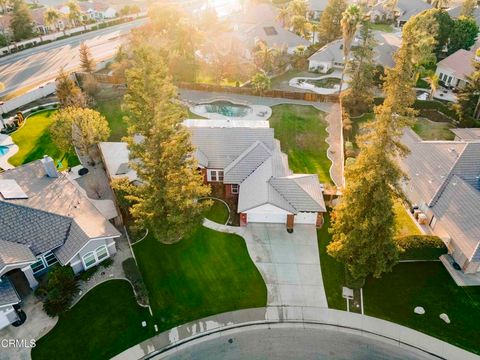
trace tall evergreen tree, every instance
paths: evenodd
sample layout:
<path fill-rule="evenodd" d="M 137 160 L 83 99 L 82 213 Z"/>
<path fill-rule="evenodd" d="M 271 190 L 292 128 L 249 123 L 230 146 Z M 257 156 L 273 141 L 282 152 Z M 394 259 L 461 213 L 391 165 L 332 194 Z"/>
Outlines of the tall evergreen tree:
<path fill-rule="evenodd" d="M 18 41 L 30 38 L 34 35 L 33 25 L 33 21 L 30 12 L 26 3 L 22 0 L 14 0 L 13 5 L 12 16 L 10 22 L 10 27 L 13 33 L 13 37 L 15 41 Z"/>
<path fill-rule="evenodd" d="M 173 243 L 179 241 L 201 223 L 204 211 L 211 203 L 197 200 L 208 195 L 211 189 L 203 183 L 203 176 L 197 171 L 198 163 L 193 157 L 194 149 L 191 144 L 189 131 L 181 124 L 186 114 L 177 102 L 177 92 L 172 83 L 163 59 L 153 49 L 140 45 L 133 50 L 132 67 L 126 71 L 128 89 L 124 99 L 124 107 L 128 115 L 126 119 L 129 126 L 127 141 L 130 149 L 131 165 L 137 172 L 142 185 L 130 186 L 128 198 L 133 204 L 130 209 L 137 225 L 151 229 L 159 241 L 166 243 Z M 136 141 L 137 135 L 142 135 L 142 141 Z"/>
<path fill-rule="evenodd" d="M 327 6 L 323 12 L 320 19 L 319 28 L 319 34 L 321 42 L 325 44 L 337 39 L 342 36 L 341 22 L 343 12 L 347 9 L 347 5 L 345 0 L 329 0 Z"/>
<path fill-rule="evenodd" d="M 346 188 L 340 204 L 335 208 L 332 218 L 332 240 L 327 249 L 329 254 L 346 264 L 348 286 L 357 287 L 362 286 L 367 276 L 380 277 L 382 273 L 390 270 L 397 260 L 397 250 L 393 240 L 394 232 L 394 214 L 392 197 L 401 194 L 398 185 L 403 175 L 397 164 L 396 158 L 405 154 L 406 150 L 399 142 L 399 138 L 405 126 L 409 123 L 407 116 L 413 114 L 412 106 L 415 100 L 415 93 L 412 89 L 416 78 L 417 64 L 432 58 L 435 44 L 435 34 L 438 29 L 433 17 L 415 16 L 404 25 L 402 46 L 395 55 L 395 68 L 387 69 L 384 87 L 385 97 L 384 103 L 375 108 L 375 120 L 367 127 L 366 133 L 356 140 L 360 145 L 360 153 L 356 161 L 346 168 Z"/>
<path fill-rule="evenodd" d="M 455 52 L 460 49 L 470 49 L 474 44 L 479 32 L 479 27 L 474 19 L 470 17 L 464 17 L 462 16 L 454 20 L 454 24 L 451 30 L 450 40 L 448 50 L 448 54 L 451 54 Z"/>
<path fill-rule="evenodd" d="M 376 44 L 374 39 L 372 30 L 367 23 L 363 23 L 360 29 L 359 35 L 360 39 L 360 44 L 352 50 L 352 58 L 346 66 L 345 72 L 348 77 L 348 89 L 342 95 L 342 102 L 344 107 L 353 115 L 362 114 L 372 108 L 374 96 L 375 84 L 376 67 L 374 59 L 374 48 Z"/>
<path fill-rule="evenodd" d="M 95 61 L 92 56 L 89 48 L 83 41 L 80 45 L 79 51 L 80 59 L 80 64 L 82 71 L 90 74 L 94 72 L 96 67 Z"/>

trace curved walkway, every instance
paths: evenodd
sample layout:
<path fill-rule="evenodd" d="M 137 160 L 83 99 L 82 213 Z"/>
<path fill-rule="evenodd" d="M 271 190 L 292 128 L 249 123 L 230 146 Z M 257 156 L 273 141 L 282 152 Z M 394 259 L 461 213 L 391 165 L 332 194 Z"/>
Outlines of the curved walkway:
<path fill-rule="evenodd" d="M 160 358 L 184 348 L 189 345 L 194 345 L 202 341 L 228 334 L 228 331 L 243 332 L 253 327 L 267 329 L 275 327 L 288 327 L 297 326 L 305 328 L 314 327 L 336 331 L 338 339 L 344 337 L 345 333 L 354 334 L 369 339 L 380 341 L 392 348 L 400 349 L 404 353 L 410 353 L 423 354 L 425 358 L 434 358 L 458 360 L 480 360 L 479 356 L 414 330 L 386 321 L 364 315 L 329 309 L 306 307 L 268 307 L 242 310 L 220 314 L 182 325 L 160 334 L 133 347 L 114 357 L 113 360 L 124 360 Z M 338 346 L 342 346 L 339 341 Z"/>
<path fill-rule="evenodd" d="M 326 140 L 329 145 L 327 152 L 327 157 L 331 160 L 332 164 L 329 171 L 331 179 L 337 187 L 342 188 L 344 185 L 343 143 L 343 132 L 341 118 L 341 108 L 339 104 L 333 104 L 328 114 L 325 119 L 328 123 L 326 130 L 329 135 Z"/>

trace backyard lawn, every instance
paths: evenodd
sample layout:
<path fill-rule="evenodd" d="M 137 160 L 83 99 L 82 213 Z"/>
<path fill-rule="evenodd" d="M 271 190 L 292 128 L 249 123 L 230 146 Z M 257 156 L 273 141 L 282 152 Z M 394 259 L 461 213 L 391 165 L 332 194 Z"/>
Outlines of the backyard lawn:
<path fill-rule="evenodd" d="M 454 127 L 452 124 L 444 122 L 435 122 L 425 118 L 416 118 L 412 128 L 423 140 L 453 140 L 455 137 L 454 133 L 449 130 Z"/>
<path fill-rule="evenodd" d="M 55 327 L 46 335 L 37 341 L 37 346 L 32 349 L 32 359 L 39 360 L 68 359 L 72 360 L 95 359 L 107 359 L 154 335 L 153 322 L 148 310 L 139 306 L 136 302 L 130 283 L 123 280 L 111 280 L 99 285 L 89 292 L 71 310 L 61 317 Z M 141 321 L 147 321 L 147 327 L 142 328 Z"/>
<path fill-rule="evenodd" d="M 12 139 L 19 147 L 19 151 L 8 160 L 12 165 L 17 166 L 39 159 L 43 158 L 44 155 L 48 155 L 54 159 L 55 163 L 61 162 L 62 166 L 58 169 L 63 170 L 78 165 L 79 161 L 76 155 L 73 151 L 66 154 L 58 149 L 50 137 L 49 128 L 53 121 L 53 115 L 57 110 L 46 110 L 33 115 L 27 118 L 26 123 L 17 131 L 11 134 Z"/>
<path fill-rule="evenodd" d="M 109 140 L 115 142 L 121 141 L 123 136 L 127 135 L 127 124 L 123 121 L 123 117 L 125 114 L 121 109 L 122 97 L 120 97 L 107 100 L 97 99 L 97 109 L 108 121 L 111 132 Z"/>
<path fill-rule="evenodd" d="M 235 235 L 217 232 L 200 226 L 193 234 L 178 243 L 170 245 L 165 245 L 159 242 L 151 235 L 133 247 L 145 282 L 149 293 L 150 303 L 160 331 L 166 330 L 181 324 L 215 314 L 240 309 L 266 306 L 267 296 L 266 286 L 260 274 L 249 256 L 244 239 Z"/>
<path fill-rule="evenodd" d="M 327 158 L 327 154 L 328 144 L 324 141 L 328 135 L 326 128 L 328 124 L 324 119 L 325 114 L 312 106 L 294 105 L 277 105 L 272 107 L 272 115 L 270 119 L 270 126 L 274 128 L 275 138 L 279 140 L 281 144 L 282 151 L 288 155 L 290 168 L 295 172 L 300 173 L 307 173 L 318 174 L 320 182 L 327 183 L 331 182 L 329 171 L 332 162 Z"/>
<path fill-rule="evenodd" d="M 404 325 L 431 335 L 468 350 L 480 354 L 479 338 L 480 332 L 480 287 L 460 287 L 456 285 L 441 262 L 417 262 L 415 263 L 401 263 L 395 266 L 392 272 L 383 275 L 381 279 L 368 279 L 363 289 L 364 299 L 364 306 L 366 314 Z M 424 315 L 417 315 L 413 311 L 416 306 L 423 306 L 426 312 Z M 452 323 L 447 324 L 439 318 L 440 313 L 447 313 Z"/>
<path fill-rule="evenodd" d="M 421 235 L 422 233 L 414 221 L 409 215 L 400 200 L 394 202 L 395 221 L 396 229 L 396 236 L 402 236 Z"/>

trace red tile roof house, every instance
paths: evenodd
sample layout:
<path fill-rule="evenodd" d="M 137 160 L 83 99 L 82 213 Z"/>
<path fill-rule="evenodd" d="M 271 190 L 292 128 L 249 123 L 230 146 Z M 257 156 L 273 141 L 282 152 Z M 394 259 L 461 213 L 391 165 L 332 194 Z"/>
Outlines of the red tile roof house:
<path fill-rule="evenodd" d="M 319 227 L 323 225 L 323 214 L 326 210 L 322 187 L 316 174 L 295 174 L 289 169 L 287 155 L 281 152 L 279 141 L 274 138 L 274 129 L 270 128 L 268 121 L 232 120 L 210 120 L 185 120 L 183 124 L 190 130 L 192 143 L 196 149 L 195 154 L 206 183 L 224 184 L 226 196 L 237 198 L 241 225 L 245 226 L 249 223 L 277 223 L 284 224 L 291 230 L 295 224 L 311 224 Z M 123 173 L 130 178 L 132 174 L 124 165 L 128 158 L 128 150 L 120 143 L 99 143 L 108 174 L 111 178 L 118 177 Z"/>
<path fill-rule="evenodd" d="M 4 172 L 0 175 L 0 329 L 18 320 L 14 306 L 22 301 L 16 289 L 34 289 L 38 284 L 37 277 L 46 272 L 50 266 L 58 263 L 64 266 L 71 266 L 75 274 L 81 272 L 98 264 L 116 253 L 115 239 L 122 234 L 107 220 L 79 188 L 63 173 L 58 173 L 51 157 L 47 157 Z"/>

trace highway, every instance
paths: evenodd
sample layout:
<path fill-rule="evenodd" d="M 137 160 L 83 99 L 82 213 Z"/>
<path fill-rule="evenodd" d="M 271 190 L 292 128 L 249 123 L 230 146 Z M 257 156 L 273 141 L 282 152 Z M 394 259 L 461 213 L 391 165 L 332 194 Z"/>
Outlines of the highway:
<path fill-rule="evenodd" d="M 67 70 L 72 70 L 79 67 L 79 46 L 84 41 L 90 48 L 93 57 L 98 61 L 111 58 L 115 53 L 118 47 L 125 39 L 131 29 L 142 25 L 146 23 L 148 19 L 139 19 L 132 22 L 122 24 L 57 41 L 37 47 L 26 50 L 0 58 L 0 82 L 4 83 L 5 89 L 0 92 L 0 96 L 4 96 L 10 92 L 20 88 L 36 86 L 49 81 L 55 78 L 60 68 L 63 67 Z"/>

